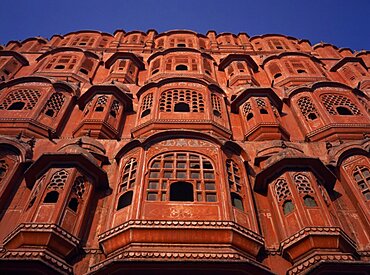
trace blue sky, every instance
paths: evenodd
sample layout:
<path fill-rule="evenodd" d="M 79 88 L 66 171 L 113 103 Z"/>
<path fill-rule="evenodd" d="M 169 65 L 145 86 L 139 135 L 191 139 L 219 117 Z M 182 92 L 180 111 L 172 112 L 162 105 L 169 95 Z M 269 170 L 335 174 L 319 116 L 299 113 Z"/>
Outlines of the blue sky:
<path fill-rule="evenodd" d="M 370 49 L 370 0 L 247 0 L 197 0 L 107 0 L 103 1 L 93 0 L 88 1 L 70 0 L 1 0 L 0 7 L 0 17 L 3 26 L 0 31 L 0 44 L 4 44 L 10 40 L 23 40 L 29 37 L 38 36 L 49 38 L 54 34 L 63 34 L 73 31 L 85 29 L 91 29 L 112 33 L 117 29 L 122 29 L 126 31 L 155 29 L 159 32 L 174 29 L 190 29 L 204 34 L 209 30 L 214 30 L 218 33 L 223 32 L 230 32 L 234 33 L 245 32 L 251 36 L 269 33 L 279 33 L 310 40 L 313 45 L 321 41 L 333 44 L 339 47 L 348 47 L 355 50 Z"/>

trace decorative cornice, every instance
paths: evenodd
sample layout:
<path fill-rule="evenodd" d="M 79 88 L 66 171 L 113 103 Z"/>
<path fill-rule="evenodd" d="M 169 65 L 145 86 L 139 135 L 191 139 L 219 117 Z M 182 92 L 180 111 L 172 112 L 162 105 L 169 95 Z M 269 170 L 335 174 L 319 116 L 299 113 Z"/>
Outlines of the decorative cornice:
<path fill-rule="evenodd" d="M 0 260 L 1 261 L 5 261 L 11 259 L 15 259 L 19 260 L 23 259 L 27 261 L 40 261 L 57 271 L 62 273 L 63 274 L 69 274 L 73 273 L 73 271 L 72 267 L 65 262 L 65 261 L 54 255 L 44 250 L 40 251 L 41 250 L 27 250 L 25 251 L 9 251 L 4 254 Z"/>
<path fill-rule="evenodd" d="M 356 244 L 341 228 L 337 227 L 305 227 L 305 228 L 299 231 L 293 235 L 288 238 L 284 240 L 280 243 L 280 248 L 283 250 L 291 246 L 300 241 L 307 236 L 318 235 L 322 236 L 323 235 L 339 235 L 344 239 L 354 248 L 356 248 Z"/>
<path fill-rule="evenodd" d="M 291 275 L 298 274 L 318 263 L 323 261 L 328 262 L 342 262 L 340 263 L 347 262 L 352 262 L 356 260 L 351 255 L 345 254 L 331 254 L 327 255 L 325 254 L 323 255 L 316 255 L 307 260 L 304 261 L 299 264 L 294 266 L 287 271 L 287 274 Z"/>
<path fill-rule="evenodd" d="M 224 229 L 229 229 L 234 230 L 248 238 L 250 238 L 259 243 L 262 244 L 264 243 L 264 238 L 260 235 L 231 221 L 189 221 L 157 220 L 131 220 L 103 233 L 98 236 L 98 241 L 100 242 L 119 234 L 124 231 L 129 229 L 136 228 L 145 229 L 143 228 L 151 229 L 155 228 L 156 229 L 204 229 L 210 230 L 217 229 L 217 230 Z"/>
<path fill-rule="evenodd" d="M 55 224 L 41 223 L 22 223 L 8 235 L 4 239 L 3 243 L 6 244 L 16 235 L 22 232 L 40 232 L 40 233 L 44 232 L 53 233 L 57 235 L 57 236 L 74 245 L 74 246 L 78 246 L 80 242 L 80 240 L 74 236 L 63 229 L 59 226 Z"/>

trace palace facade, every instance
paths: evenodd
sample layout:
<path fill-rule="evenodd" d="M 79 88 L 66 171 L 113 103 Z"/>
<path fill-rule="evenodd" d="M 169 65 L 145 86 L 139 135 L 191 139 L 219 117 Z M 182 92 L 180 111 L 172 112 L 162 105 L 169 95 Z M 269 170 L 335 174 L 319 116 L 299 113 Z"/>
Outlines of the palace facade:
<path fill-rule="evenodd" d="M 339 272 L 368 275 L 370 268 L 370 104 L 370 51 L 357 52 L 325 43 L 311 45 L 309 41 L 277 34 L 250 37 L 244 33 L 234 34 L 209 31 L 206 35 L 184 30 L 175 30 L 162 33 L 118 30 L 112 35 L 95 31 L 81 31 L 54 36 L 49 40 L 40 37 L 8 42 L 0 51 L 0 274 L 255 274 L 326 274 Z"/>

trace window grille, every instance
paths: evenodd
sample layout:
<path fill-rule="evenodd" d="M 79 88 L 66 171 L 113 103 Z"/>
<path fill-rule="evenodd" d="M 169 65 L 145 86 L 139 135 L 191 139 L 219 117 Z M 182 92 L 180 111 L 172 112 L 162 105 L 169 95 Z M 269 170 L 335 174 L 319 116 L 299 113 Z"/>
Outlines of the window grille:
<path fill-rule="evenodd" d="M 152 160 L 149 165 L 149 172 L 147 186 L 147 201 L 168 201 L 170 197 L 169 191 L 170 185 L 176 182 L 181 182 L 193 185 L 193 197 L 196 202 L 217 202 L 215 175 L 214 167 L 209 159 L 201 155 L 187 152 L 177 152 L 175 153 L 167 153 L 159 155 Z M 179 184 L 179 186 L 185 185 L 187 184 Z"/>

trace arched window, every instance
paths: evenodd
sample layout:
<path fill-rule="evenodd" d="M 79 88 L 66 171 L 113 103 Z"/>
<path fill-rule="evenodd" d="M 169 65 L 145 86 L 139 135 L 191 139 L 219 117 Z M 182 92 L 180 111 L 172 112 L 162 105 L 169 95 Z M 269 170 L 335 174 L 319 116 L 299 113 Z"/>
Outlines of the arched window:
<path fill-rule="evenodd" d="M 65 101 L 65 96 L 61 93 L 53 93 L 45 105 L 42 112 L 46 115 L 50 117 L 55 117 L 57 116 Z"/>
<path fill-rule="evenodd" d="M 186 201 L 209 202 L 216 202 L 217 200 L 216 192 L 215 173 L 212 163 L 208 158 L 198 154 L 187 152 L 178 152 L 174 153 L 164 153 L 154 158 L 149 165 L 149 173 L 147 187 L 147 201 L 164 201 L 184 199 Z M 186 192 L 186 196 L 183 199 L 180 194 L 176 195 L 181 188 Z M 190 190 L 192 190 L 192 196 L 189 195 Z M 176 194 L 170 193 L 176 191 Z"/>
<path fill-rule="evenodd" d="M 194 201 L 194 195 L 193 186 L 191 183 L 185 182 L 179 181 L 181 182 L 176 182 L 171 184 L 170 189 L 170 201 Z"/>
<path fill-rule="evenodd" d="M 44 203 L 56 203 L 59 197 L 59 191 L 63 190 L 64 189 L 64 185 L 68 177 L 68 173 L 66 170 L 62 169 L 54 173 L 48 185 L 47 190 L 51 190 L 46 195 L 44 199 Z"/>
<path fill-rule="evenodd" d="M 360 111 L 354 103 L 348 98 L 342 95 L 330 94 L 325 94 L 320 97 L 323 104 L 330 115 L 362 115 Z"/>
<path fill-rule="evenodd" d="M 177 65 L 175 69 L 178 71 L 187 71 L 188 69 L 189 68 L 185 65 L 182 64 L 178 65 Z"/>
<path fill-rule="evenodd" d="M 151 70 L 151 74 L 153 75 L 159 72 L 160 63 L 160 59 L 157 59 L 153 61 L 152 69 Z"/>
<path fill-rule="evenodd" d="M 131 189 L 135 186 L 136 180 L 137 166 L 137 162 L 136 158 L 130 158 L 126 163 L 124 167 L 121 182 L 118 186 L 118 192 L 119 196 L 116 210 L 120 210 L 132 204 L 133 191 Z"/>
<path fill-rule="evenodd" d="M 9 93 L 0 105 L 0 110 L 32 110 L 33 108 L 37 103 L 41 95 L 40 91 L 34 90 L 23 89 L 21 90 L 16 90 Z"/>
<path fill-rule="evenodd" d="M 243 211 L 244 211 L 242 195 L 242 187 L 240 170 L 238 166 L 233 160 L 229 159 L 226 162 L 227 177 L 230 190 L 231 199 L 232 203 L 233 206 Z"/>
<path fill-rule="evenodd" d="M 141 107 L 141 118 L 142 118 L 150 114 L 153 102 L 153 94 L 151 93 L 147 95 L 146 95 L 143 99 Z"/>
<path fill-rule="evenodd" d="M 128 162 L 125 165 L 123 172 L 122 180 L 119 186 L 119 193 L 125 192 L 125 191 L 134 187 L 136 181 L 137 165 L 137 160 L 134 158 L 130 158 Z"/>
<path fill-rule="evenodd" d="M 313 197 L 309 196 L 306 196 L 302 199 L 304 200 L 304 204 L 308 207 L 316 207 L 317 205 L 317 204 Z"/>
<path fill-rule="evenodd" d="M 218 95 L 212 94 L 211 96 L 212 104 L 213 114 L 217 117 L 221 118 L 222 116 L 221 105 L 221 101 L 220 97 L 216 96 Z"/>
<path fill-rule="evenodd" d="M 124 208 L 132 204 L 133 191 L 129 191 L 127 192 L 126 192 L 119 197 L 117 207 L 117 211 Z"/>
<path fill-rule="evenodd" d="M 283 206 L 283 211 L 285 215 L 286 215 L 294 211 L 294 205 L 292 201 L 290 200 L 288 200 L 284 202 L 282 208 Z"/>
<path fill-rule="evenodd" d="M 319 115 L 314 105 L 310 99 L 309 97 L 303 96 L 305 97 L 301 97 L 297 102 L 298 106 L 299 107 L 302 114 L 308 122 L 316 119 L 320 116 Z"/>
<path fill-rule="evenodd" d="M 205 106 L 203 95 L 199 92 L 187 90 L 169 90 L 171 91 L 166 91 L 161 94 L 159 109 L 160 109 L 160 112 L 204 112 Z M 179 103 L 183 103 L 179 105 Z M 185 104 L 188 106 L 187 108 Z"/>
<path fill-rule="evenodd" d="M 353 172 L 353 177 L 362 193 L 367 201 L 369 201 L 370 199 L 370 172 L 368 167 L 364 166 L 356 166 Z"/>
<path fill-rule="evenodd" d="M 27 209 L 28 209 L 33 206 L 34 202 L 35 202 L 37 197 L 41 190 L 41 188 L 45 180 L 45 176 L 43 176 L 35 185 L 31 194 L 30 200 Z"/>

